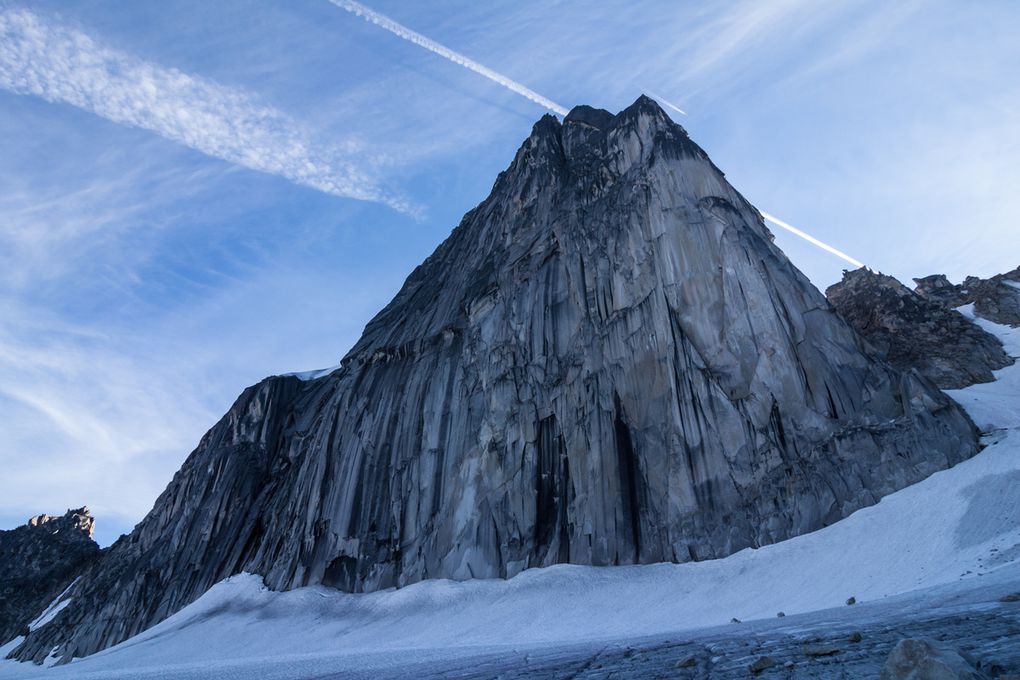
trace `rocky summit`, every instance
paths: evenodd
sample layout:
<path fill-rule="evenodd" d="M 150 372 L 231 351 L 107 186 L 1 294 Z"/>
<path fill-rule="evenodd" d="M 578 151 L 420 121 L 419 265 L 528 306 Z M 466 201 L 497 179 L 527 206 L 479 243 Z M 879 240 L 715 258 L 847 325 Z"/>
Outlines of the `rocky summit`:
<path fill-rule="evenodd" d="M 857 270 L 845 272 L 842 281 L 826 289 L 826 297 L 842 317 L 888 361 L 899 370 L 916 369 L 942 389 L 958 389 L 977 383 L 991 382 L 994 378 L 991 372 L 1013 364 L 1013 359 L 1003 350 L 1002 342 L 951 307 L 960 304 L 954 287 L 941 277 L 931 277 L 921 280 L 932 284 L 930 288 L 920 287 L 926 294 L 914 292 L 892 277 L 861 268 Z"/>
<path fill-rule="evenodd" d="M 564 563 L 609 565 L 709 559 L 821 528 L 890 493 L 976 453 L 975 428 L 955 404 L 917 373 L 896 371 L 869 347 L 776 247 L 759 214 L 727 181 L 707 156 L 653 101 L 643 96 L 618 115 L 581 105 L 560 121 L 547 115 L 538 122 L 488 196 L 412 274 L 333 373 L 312 380 L 275 376 L 247 389 L 197 446 L 145 519 L 73 587 L 73 600 L 51 624 L 34 631 L 12 654 L 39 661 L 55 650 L 64 660 L 88 655 L 143 631 L 194 600 L 216 582 L 241 570 L 261 575 L 273 590 L 320 584 L 350 591 L 369 591 L 434 578 L 510 577 L 528 568 Z"/>
<path fill-rule="evenodd" d="M 52 517 L 44 514 L 31 518 L 26 524 L 11 530 L 0 530 L 0 640 L 6 641 L 29 632 L 29 625 L 100 555 L 100 549 L 92 539 L 94 520 L 87 507 L 67 511 L 63 516 Z"/>

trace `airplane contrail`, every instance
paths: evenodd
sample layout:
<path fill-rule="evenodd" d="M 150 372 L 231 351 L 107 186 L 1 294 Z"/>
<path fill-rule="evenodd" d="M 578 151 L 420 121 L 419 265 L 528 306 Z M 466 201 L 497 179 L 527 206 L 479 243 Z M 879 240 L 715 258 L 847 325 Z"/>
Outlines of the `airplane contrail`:
<path fill-rule="evenodd" d="M 652 97 L 664 104 L 668 107 L 681 114 L 686 116 L 688 114 L 686 112 L 663 97 L 649 90 L 646 90 L 647 94 Z"/>
<path fill-rule="evenodd" d="M 399 37 L 422 47 L 480 75 L 554 112 L 562 117 L 569 113 L 566 108 L 539 94 L 527 87 L 427 37 L 422 35 L 378 12 L 352 0 L 329 0 L 335 5 L 391 32 Z"/>
<path fill-rule="evenodd" d="M 815 238 L 784 221 L 777 218 L 763 211 L 759 211 L 763 218 L 772 223 L 794 234 L 820 248 L 843 259 L 859 268 L 866 267 L 863 263 L 855 259 L 843 252 Z"/>
<path fill-rule="evenodd" d="M 335 5 L 410 42 L 426 49 L 491 80 L 496 83 L 550 110 L 562 117 L 567 115 L 567 109 L 521 84 L 391 19 L 353 0 L 329 0 Z M 852 257 L 781 220 L 764 212 L 760 214 L 767 220 L 824 250 L 843 259 L 859 268 L 866 266 Z M 664 98 L 649 91 L 648 94 L 680 114 L 687 115 L 684 111 Z"/>

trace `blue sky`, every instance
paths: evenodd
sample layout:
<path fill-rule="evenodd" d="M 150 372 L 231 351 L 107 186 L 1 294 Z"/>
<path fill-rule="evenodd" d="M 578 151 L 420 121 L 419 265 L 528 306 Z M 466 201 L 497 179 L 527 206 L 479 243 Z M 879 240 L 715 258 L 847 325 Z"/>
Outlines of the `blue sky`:
<path fill-rule="evenodd" d="M 334 365 L 411 271 L 485 195 L 544 109 L 520 96 L 322 0 L 283 3 L 58 1 L 0 2 L 0 470 L 0 527 L 16 526 L 33 514 L 89 504 L 98 516 L 97 535 L 106 544 L 141 518 L 194 445 L 244 387 L 269 374 Z M 1020 265 L 1020 83 L 1014 68 L 1020 61 L 1020 5 L 1013 2 L 912 2 L 783 0 L 774 2 L 379 2 L 369 6 L 568 107 L 582 102 L 618 111 L 644 91 L 659 93 L 688 112 L 676 117 L 751 202 L 901 280 L 936 272 L 988 275 Z M 797 265 L 822 287 L 837 280 L 845 263 L 777 229 L 777 240 Z"/>

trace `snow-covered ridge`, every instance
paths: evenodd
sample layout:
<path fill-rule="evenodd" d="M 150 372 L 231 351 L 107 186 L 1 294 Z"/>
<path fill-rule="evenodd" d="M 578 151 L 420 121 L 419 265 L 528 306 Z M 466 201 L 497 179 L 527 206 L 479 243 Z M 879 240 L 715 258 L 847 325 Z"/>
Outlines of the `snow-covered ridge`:
<path fill-rule="evenodd" d="M 328 375 L 342 367 L 339 364 L 331 367 L 300 372 L 295 372 L 280 374 L 284 377 L 295 377 L 303 381 L 311 381 Z"/>
<path fill-rule="evenodd" d="M 849 596 L 867 602 L 920 589 L 956 583 L 966 586 L 995 573 L 1017 573 L 1020 568 L 1020 398 L 1020 363 L 997 373 L 997 381 L 952 392 L 987 434 L 987 448 L 975 457 L 894 494 L 830 527 L 780 543 L 713 561 L 605 568 L 564 565 L 525 572 L 510 580 L 426 581 L 398 590 L 352 595 L 319 586 L 278 593 L 267 590 L 256 575 L 241 574 L 219 583 L 193 604 L 135 638 L 67 667 L 45 670 L 11 662 L 0 665 L 0 678 L 45 676 L 50 677 L 241 677 L 247 671 L 268 678 L 300 678 L 335 670 L 371 668 L 396 651 L 419 660 L 478 651 L 661 634 L 727 623 L 733 616 L 745 621 L 841 606 Z M 1008 353 L 1020 356 L 1020 331 L 977 320 L 1002 338 Z"/>

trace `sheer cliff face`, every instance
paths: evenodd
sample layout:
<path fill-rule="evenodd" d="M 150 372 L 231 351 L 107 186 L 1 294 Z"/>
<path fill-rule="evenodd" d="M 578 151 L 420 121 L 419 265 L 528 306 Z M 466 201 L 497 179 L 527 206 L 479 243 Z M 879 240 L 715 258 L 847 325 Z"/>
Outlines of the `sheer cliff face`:
<path fill-rule="evenodd" d="M 708 559 L 816 529 L 977 451 L 972 425 L 954 404 L 916 374 L 900 374 L 867 353 L 858 338 L 775 246 L 755 209 L 732 188 L 702 150 L 649 99 L 643 98 L 618 115 L 579 106 L 561 123 L 549 116 L 540 120 L 486 200 L 471 212 L 375 319 L 335 373 L 311 382 L 277 376 L 247 390 L 195 450 L 146 518 L 79 587 L 55 626 L 39 630 L 16 651 L 21 658 L 41 658 L 56 644 L 67 657 L 89 654 L 146 628 L 193 600 L 216 581 L 241 570 L 263 574 L 269 587 L 283 589 L 318 583 L 361 592 L 430 578 L 510 577 L 524 569 L 562 562 L 603 565 Z"/>

